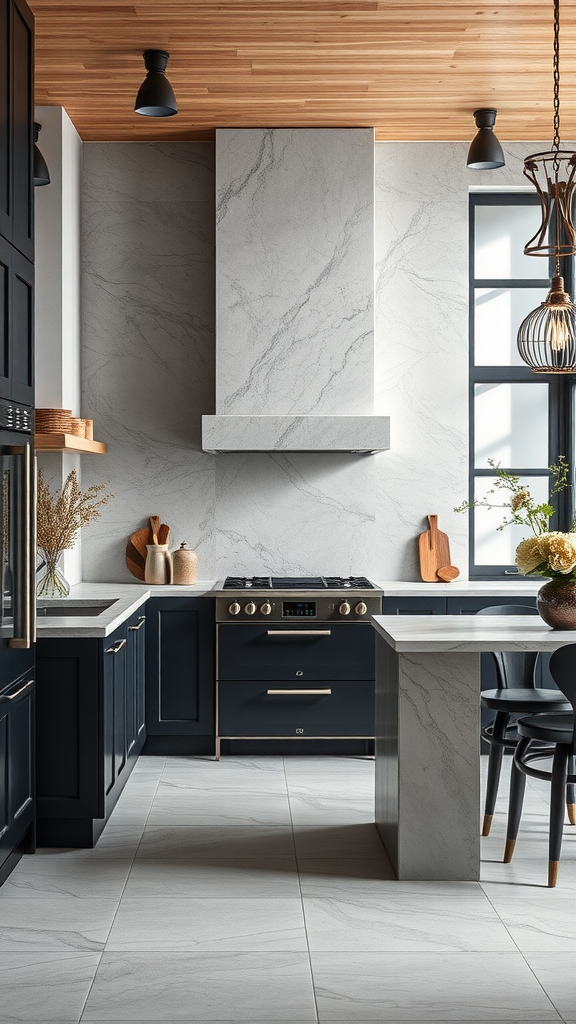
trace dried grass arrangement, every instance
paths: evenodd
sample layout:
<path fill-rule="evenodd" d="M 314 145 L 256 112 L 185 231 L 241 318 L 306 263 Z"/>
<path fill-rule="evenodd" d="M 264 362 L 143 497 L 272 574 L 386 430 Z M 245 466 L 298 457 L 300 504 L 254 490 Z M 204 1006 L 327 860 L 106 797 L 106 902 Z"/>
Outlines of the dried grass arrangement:
<path fill-rule="evenodd" d="M 57 566 L 63 550 L 73 548 L 80 529 L 101 516 L 100 508 L 109 502 L 114 495 L 109 493 L 98 496 L 108 486 L 108 482 L 90 486 L 84 492 L 79 485 L 76 470 L 71 470 L 63 486 L 53 493 L 39 468 L 37 487 L 37 547 L 44 563 L 38 568 L 45 569 L 37 584 L 37 595 L 41 597 L 64 597 L 69 593 L 70 587 Z"/>

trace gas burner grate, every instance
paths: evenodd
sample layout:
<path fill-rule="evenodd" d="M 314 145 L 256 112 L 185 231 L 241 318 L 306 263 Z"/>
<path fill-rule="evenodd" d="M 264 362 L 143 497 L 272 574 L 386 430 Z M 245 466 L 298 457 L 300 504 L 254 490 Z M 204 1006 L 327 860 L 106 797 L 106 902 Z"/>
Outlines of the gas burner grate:
<path fill-rule="evenodd" d="M 269 577 L 251 577 L 251 578 L 235 576 L 226 577 L 223 585 L 223 589 L 247 589 L 252 588 L 269 589 L 273 586 Z"/>
<path fill-rule="evenodd" d="M 374 589 L 374 585 L 365 577 L 266 577 L 251 577 L 229 576 L 224 580 L 223 589 L 236 590 L 260 589 L 289 590 L 323 590 L 368 589 Z"/>
<path fill-rule="evenodd" d="M 330 589 L 374 589 L 374 585 L 365 577 L 325 577 L 325 586 Z"/>

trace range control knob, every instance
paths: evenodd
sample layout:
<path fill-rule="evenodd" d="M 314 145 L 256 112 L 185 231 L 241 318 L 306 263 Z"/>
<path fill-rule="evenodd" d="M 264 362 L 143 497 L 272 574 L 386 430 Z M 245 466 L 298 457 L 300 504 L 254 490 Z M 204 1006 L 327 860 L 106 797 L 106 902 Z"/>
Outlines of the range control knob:
<path fill-rule="evenodd" d="M 345 601 L 340 604 L 339 609 L 340 614 L 345 616 L 350 615 L 351 607 L 348 601 Z"/>
<path fill-rule="evenodd" d="M 228 610 L 230 614 L 235 616 L 239 614 L 241 610 L 240 604 L 236 600 L 230 605 Z"/>
<path fill-rule="evenodd" d="M 266 616 L 270 615 L 272 610 L 271 604 L 269 602 L 265 602 L 261 607 L 260 610 L 261 614 L 262 614 Z"/>
<path fill-rule="evenodd" d="M 245 606 L 244 610 L 246 614 L 251 616 L 251 615 L 255 614 L 256 610 L 256 604 L 252 601 Z"/>
<path fill-rule="evenodd" d="M 367 605 L 361 601 L 355 607 L 355 611 L 358 615 L 362 616 L 367 613 Z"/>

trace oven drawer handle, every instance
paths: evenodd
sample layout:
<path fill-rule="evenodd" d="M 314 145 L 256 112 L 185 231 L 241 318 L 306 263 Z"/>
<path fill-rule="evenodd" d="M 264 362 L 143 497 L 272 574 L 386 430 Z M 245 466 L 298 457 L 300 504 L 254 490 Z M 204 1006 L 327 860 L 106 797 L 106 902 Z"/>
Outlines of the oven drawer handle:
<path fill-rule="evenodd" d="M 269 689 L 266 691 L 267 695 L 331 695 L 332 691 L 331 688 L 323 688 L 321 689 Z"/>
<path fill-rule="evenodd" d="M 293 630 L 289 629 L 281 630 L 277 630 L 267 629 L 267 635 L 276 637 L 295 636 L 299 637 L 312 636 L 331 636 L 331 629 L 323 630 Z"/>

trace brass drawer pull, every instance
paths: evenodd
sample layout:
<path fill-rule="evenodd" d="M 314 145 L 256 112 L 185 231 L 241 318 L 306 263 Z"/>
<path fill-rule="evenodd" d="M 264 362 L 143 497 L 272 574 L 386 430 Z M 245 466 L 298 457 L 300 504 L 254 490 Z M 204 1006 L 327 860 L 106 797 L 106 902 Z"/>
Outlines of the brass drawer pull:
<path fill-rule="evenodd" d="M 325 688 L 321 689 L 269 689 L 266 691 L 267 695 L 283 695 L 287 694 L 292 695 L 331 695 L 333 691 L 329 688 Z"/>
<path fill-rule="evenodd" d="M 293 630 L 289 629 L 281 630 L 276 630 L 270 629 L 266 631 L 268 636 L 295 636 L 299 637 L 314 636 L 331 636 L 331 629 L 323 630 Z"/>
<path fill-rule="evenodd" d="M 140 629 L 143 625 L 146 620 L 146 616 L 141 616 L 138 621 L 138 624 L 127 627 L 129 631 L 136 631 Z"/>
<path fill-rule="evenodd" d="M 31 681 L 26 682 L 23 686 L 14 693 L 10 695 L 0 697 L 0 702 L 5 702 L 13 700 L 26 690 L 30 688 L 34 684 L 34 680 L 29 680 Z"/>
<path fill-rule="evenodd" d="M 105 650 L 105 653 L 117 653 L 127 642 L 125 638 L 123 638 L 114 645 L 109 648 Z"/>

